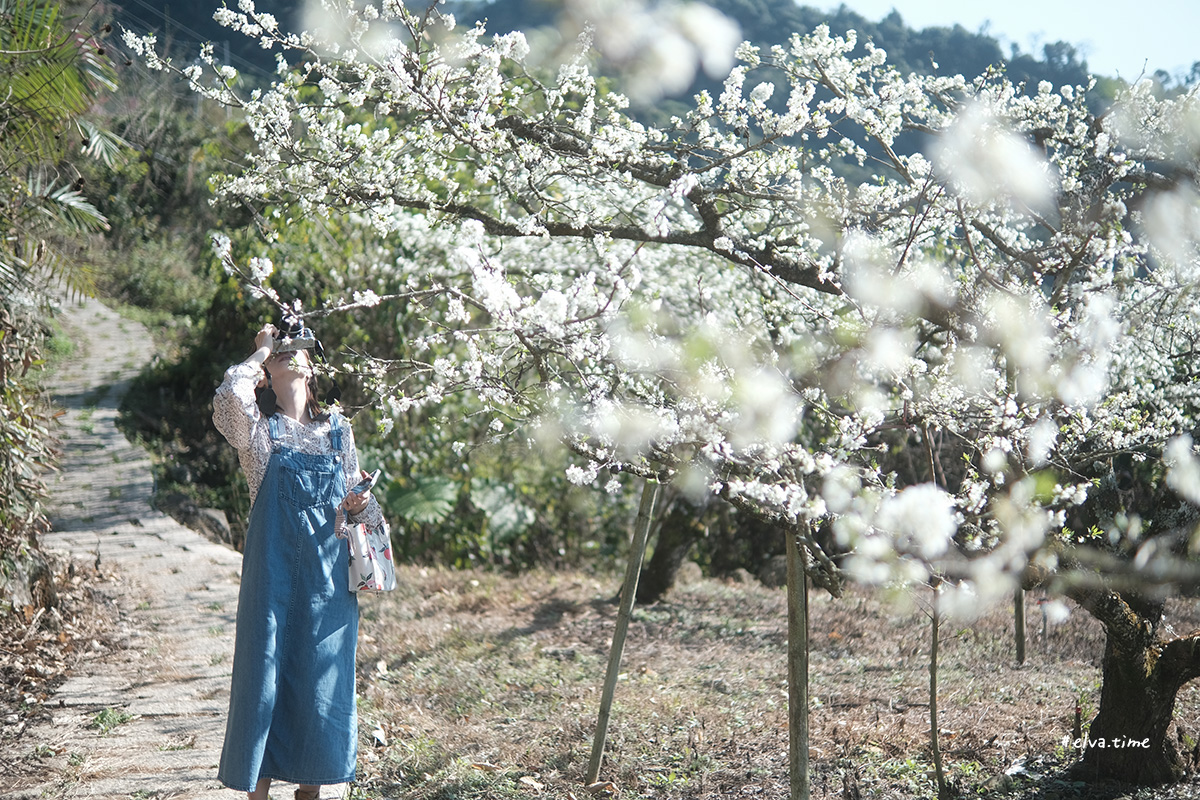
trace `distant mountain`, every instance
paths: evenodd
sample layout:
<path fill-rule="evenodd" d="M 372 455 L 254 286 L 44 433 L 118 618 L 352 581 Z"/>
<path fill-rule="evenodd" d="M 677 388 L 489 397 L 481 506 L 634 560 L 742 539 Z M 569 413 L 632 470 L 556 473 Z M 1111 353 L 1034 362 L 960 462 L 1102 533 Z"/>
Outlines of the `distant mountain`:
<path fill-rule="evenodd" d="M 851 29 L 858 31 L 860 43 L 870 39 L 888 52 L 890 62 L 902 71 L 931 72 L 936 61 L 938 73 L 976 76 L 992 64 L 1006 63 L 1009 76 L 1016 82 L 1036 83 L 1045 79 L 1056 85 L 1087 83 L 1087 66 L 1073 45 L 1062 41 L 1046 44 L 1038 56 L 1018 52 L 1015 46 L 1006 54 L 996 38 L 966 30 L 963 26 L 911 29 L 896 11 L 876 23 L 843 6 L 831 13 L 785 0 L 708 0 L 710 5 L 740 23 L 744 38 L 763 46 L 784 43 L 792 32 L 808 33 L 823 22 L 839 34 Z M 180 57 L 197 52 L 201 42 L 216 42 L 221 57 L 227 50 L 233 65 L 246 72 L 272 73 L 275 57 L 240 34 L 221 27 L 211 17 L 222 4 L 213 0 L 118 0 L 115 21 L 138 31 L 157 31 L 161 42 L 169 42 Z M 448 4 L 462 23 L 487 18 L 490 31 L 499 32 L 552 25 L 559 5 L 545 0 L 496 0 L 487 4 L 455 0 Z M 302 3 L 295 0 L 255 0 L 257 9 L 274 14 L 284 28 L 295 30 L 299 26 Z M 229 7 L 237 9 L 236 0 L 230 0 Z"/>
<path fill-rule="evenodd" d="M 985 34 L 973 33 L 959 25 L 916 30 L 907 26 L 897 11 L 877 22 L 871 21 L 843 5 L 833 13 L 798 4 L 790 0 L 705 0 L 709 5 L 739 23 L 744 39 L 764 48 L 777 44 L 785 44 L 793 32 L 805 34 L 826 23 L 834 35 L 856 30 L 860 44 L 870 40 L 887 52 L 890 63 L 902 72 L 957 74 L 973 77 L 982 74 L 989 66 L 1004 63 L 1011 80 L 1035 85 L 1043 79 L 1055 85 L 1088 83 L 1087 65 L 1073 45 L 1062 41 L 1046 44 L 1040 57 L 1019 52 L 1015 46 L 1005 54 L 998 40 Z M 557 8 L 544 0 L 492 0 L 455 12 L 461 20 L 487 18 L 489 31 L 504 32 L 553 24 Z"/>

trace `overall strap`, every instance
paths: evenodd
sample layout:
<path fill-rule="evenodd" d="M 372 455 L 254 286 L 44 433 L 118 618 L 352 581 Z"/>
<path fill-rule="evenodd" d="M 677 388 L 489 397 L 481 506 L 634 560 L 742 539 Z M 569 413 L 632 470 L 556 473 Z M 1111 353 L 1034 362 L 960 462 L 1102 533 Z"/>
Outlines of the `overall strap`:
<path fill-rule="evenodd" d="M 269 432 L 272 443 L 278 443 L 281 437 L 280 434 L 279 425 L 280 421 L 277 414 L 272 414 L 269 418 Z"/>
<path fill-rule="evenodd" d="M 342 448 L 342 430 L 339 423 L 341 417 L 336 413 L 330 413 L 330 425 L 331 445 L 332 451 L 335 455 L 341 452 Z"/>

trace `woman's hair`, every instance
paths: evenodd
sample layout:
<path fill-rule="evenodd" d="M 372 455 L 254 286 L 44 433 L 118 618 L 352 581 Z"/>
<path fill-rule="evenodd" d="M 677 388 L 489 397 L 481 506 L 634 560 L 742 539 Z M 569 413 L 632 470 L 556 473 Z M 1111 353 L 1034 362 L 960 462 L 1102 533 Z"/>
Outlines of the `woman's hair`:
<path fill-rule="evenodd" d="M 322 420 L 328 417 L 328 411 L 322 407 L 322 405 L 318 399 L 318 386 L 316 374 L 314 370 L 309 376 L 306 382 L 307 398 L 307 408 L 310 418 L 315 421 Z"/>

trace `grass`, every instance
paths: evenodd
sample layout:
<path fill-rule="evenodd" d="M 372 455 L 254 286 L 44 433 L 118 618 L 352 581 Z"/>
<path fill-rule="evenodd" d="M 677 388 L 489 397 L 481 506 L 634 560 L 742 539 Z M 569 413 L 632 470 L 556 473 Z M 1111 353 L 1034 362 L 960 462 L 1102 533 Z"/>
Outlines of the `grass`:
<path fill-rule="evenodd" d="M 135 716 L 126 712 L 117 710 L 112 708 L 104 708 L 93 716 L 90 727 L 98 730 L 101 736 L 106 735 L 116 728 L 132 720 Z"/>
<path fill-rule="evenodd" d="M 615 613 L 616 577 L 539 572 L 515 577 L 403 567 L 397 592 L 362 599 L 359 662 L 362 796 L 427 799 L 591 796 L 583 790 Z M 663 602 L 636 611 L 631 625 L 600 778 L 613 783 L 613 797 L 711 800 L 745 796 L 788 796 L 785 596 L 782 590 L 707 580 L 677 589 Z M 810 745 L 813 797 L 841 797 L 850 784 L 865 798 L 931 798 L 936 795 L 928 751 L 928 620 L 921 596 L 850 589 L 842 600 L 811 592 Z M 1010 608 L 945 625 L 940 662 L 940 744 L 950 782 L 966 797 L 1025 762 L 1051 772 L 1068 763 L 1060 741 L 1071 729 L 1076 701 L 1093 714 L 1099 700 L 1099 659 L 1105 642 L 1099 624 L 1079 610 L 1041 637 L 1031 619 L 1026 665 L 1015 665 Z M 1200 691 L 1190 686 L 1180 696 L 1175 719 L 1182 735 L 1196 739 Z M 1179 600 L 1170 611 L 1176 630 L 1200 626 L 1193 602 Z M 370 735 L 377 725 L 385 732 L 386 746 Z"/>
<path fill-rule="evenodd" d="M 366 784 L 381 795 L 445 798 L 528 791 L 528 776 L 553 793 L 577 790 L 585 781 L 615 610 L 615 578 L 539 573 L 514 578 L 428 570 L 408 572 L 396 594 L 364 600 L 359 678 L 366 732 L 378 721 L 391 736 L 388 747 L 363 746 L 378 756 L 367 771 Z M 668 600 L 634 614 L 608 736 L 602 778 L 614 782 L 619 797 L 716 798 L 754 790 L 783 797 L 787 784 L 785 613 L 783 591 L 709 581 L 676 590 Z M 894 667 L 884 672 L 868 671 L 869 660 L 850 652 L 866 644 L 882 648 L 880 637 L 856 634 L 850 623 L 887 621 L 865 613 L 856 597 L 838 604 L 814 598 L 814 617 L 821 626 L 814 654 L 814 693 L 822 706 L 814 714 L 816 763 L 831 774 L 847 758 L 895 783 L 899 764 L 924 758 L 920 732 L 921 645 L 898 663 L 894 653 L 877 653 Z M 877 742 L 883 708 L 895 727 L 895 701 L 904 700 L 906 733 Z M 464 765 L 490 763 L 502 769 L 482 775 Z"/>
<path fill-rule="evenodd" d="M 46 362 L 44 367 L 47 372 L 51 372 L 64 362 L 73 357 L 77 347 L 76 343 L 73 338 L 66 333 L 57 319 L 52 318 L 48 320 L 49 334 L 44 342 L 43 353 Z"/>

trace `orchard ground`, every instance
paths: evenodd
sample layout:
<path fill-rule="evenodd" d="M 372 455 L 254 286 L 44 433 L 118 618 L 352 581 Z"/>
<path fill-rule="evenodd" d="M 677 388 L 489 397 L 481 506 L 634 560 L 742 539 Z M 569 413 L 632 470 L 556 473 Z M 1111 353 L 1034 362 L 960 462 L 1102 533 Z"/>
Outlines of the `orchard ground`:
<path fill-rule="evenodd" d="M 536 571 L 520 576 L 404 566 L 399 570 L 400 588 L 390 595 L 363 598 L 359 654 L 360 776 L 349 797 L 448 800 L 589 796 L 583 786 L 615 612 L 616 576 Z M 787 748 L 784 591 L 746 582 L 698 579 L 675 588 L 663 602 L 634 611 L 601 777 L 620 798 L 787 797 Z M 1096 708 L 1103 637 L 1098 624 L 1080 611 L 1042 633 L 1038 606 L 1031 597 L 1027 663 L 1015 665 L 1010 609 L 999 608 L 969 623 L 945 622 L 940 657 L 940 742 L 947 771 L 962 795 L 1013 798 L 1200 798 L 1200 783 L 1193 778 L 1168 790 L 1085 784 L 1067 773 L 1076 702 L 1086 723 Z M 935 796 L 928 753 L 928 620 L 925 596 L 854 589 L 841 599 L 811 594 L 812 797 L 913 798 Z M 34 732 L 4 740 L 3 750 L 32 770 L 49 752 Z M 1200 686 L 1182 692 L 1175 715 L 1181 741 L 1195 744 Z M 1167 621 L 1182 632 L 1200 624 L 1194 600 L 1171 602 Z M 120 644 L 138 634 L 98 631 L 107 659 L 122 659 Z M 112 612 L 126 625 L 138 615 Z M 219 735 L 220 718 L 208 722 Z"/>
<path fill-rule="evenodd" d="M 360 675 L 367 796 L 422 798 L 584 796 L 582 791 L 615 612 L 616 577 L 541 572 L 521 576 L 405 568 L 399 592 L 364 602 Z M 601 776 L 623 797 L 710 798 L 788 796 L 784 591 L 750 581 L 737 583 L 702 578 L 675 588 L 663 603 L 635 610 Z M 1200 784 L 1190 779 L 1170 790 L 1085 784 L 1068 773 L 1076 703 L 1086 725 L 1097 708 L 1103 635 L 1098 623 L 1077 609 L 1063 622 L 1042 627 L 1040 605 L 1029 597 L 1027 663 L 1016 665 L 1011 608 L 997 608 L 973 621 L 943 621 L 939 677 L 940 745 L 948 774 L 963 795 L 1017 798 L 1200 797 Z M 852 589 L 841 599 L 811 592 L 812 797 L 914 798 L 935 796 L 929 752 L 928 664 L 930 627 L 926 594 Z M 1181 742 L 1196 743 L 1200 687 L 1190 686 L 1180 696 L 1176 717 Z M 1166 621 L 1182 633 L 1200 625 L 1195 600 L 1172 601 Z"/>

